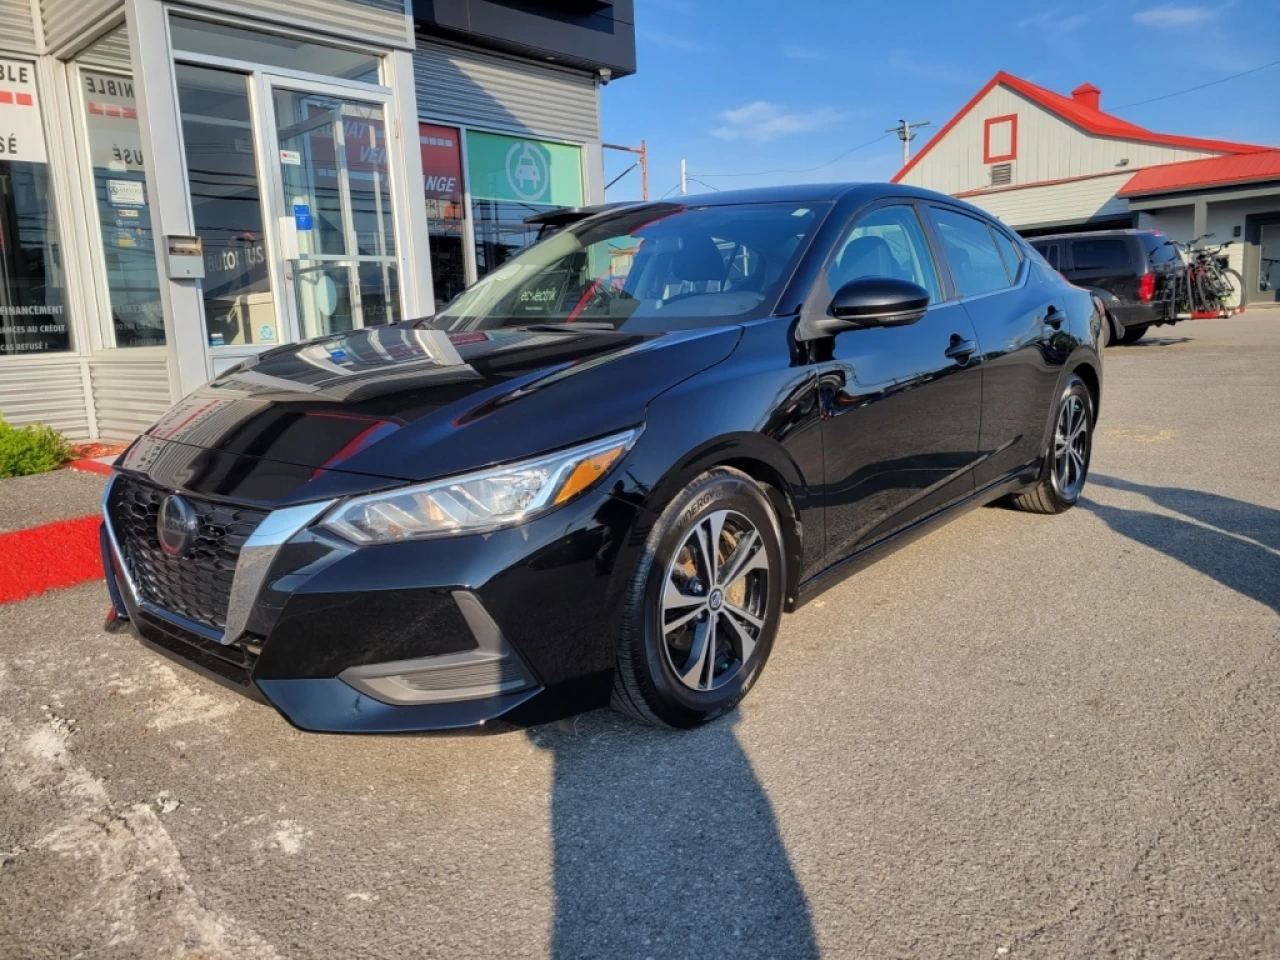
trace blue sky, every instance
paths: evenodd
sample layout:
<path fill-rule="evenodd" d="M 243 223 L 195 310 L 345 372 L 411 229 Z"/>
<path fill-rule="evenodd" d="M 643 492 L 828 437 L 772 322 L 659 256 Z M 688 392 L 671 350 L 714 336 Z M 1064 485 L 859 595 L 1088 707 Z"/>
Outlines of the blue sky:
<path fill-rule="evenodd" d="M 900 119 L 944 124 L 995 72 L 1002 69 L 1063 94 L 1086 80 L 1101 88 L 1104 111 L 1205 83 L 1280 59 L 1280 0 L 1142 2 L 1131 0 L 1062 2 L 832 0 L 636 0 L 638 73 L 608 85 L 601 95 L 605 141 L 650 146 L 650 197 L 657 198 L 678 182 L 680 157 L 688 158 L 690 175 L 721 189 L 803 181 L 888 179 L 900 166 L 901 144 L 893 135 L 816 170 L 801 173 L 877 137 Z M 1196 92 L 1115 112 L 1125 119 L 1156 131 L 1280 145 L 1280 70 L 1279 65 Z M 633 172 L 607 194 L 610 200 L 639 198 L 638 170 Z M 609 179 L 623 171 L 633 158 L 606 150 Z M 928 140 L 928 129 L 913 144 L 913 152 Z M 690 192 L 708 189 L 692 182 Z"/>

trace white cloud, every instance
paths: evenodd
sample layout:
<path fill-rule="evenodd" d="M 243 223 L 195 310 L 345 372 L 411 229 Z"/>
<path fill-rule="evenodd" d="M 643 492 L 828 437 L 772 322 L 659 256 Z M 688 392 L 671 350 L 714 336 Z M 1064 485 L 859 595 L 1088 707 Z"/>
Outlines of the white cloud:
<path fill-rule="evenodd" d="M 788 111 L 781 106 L 761 100 L 719 114 L 723 125 L 711 129 L 711 134 L 726 141 L 746 140 L 766 142 L 791 134 L 804 133 L 828 127 L 842 118 L 842 113 L 830 107 L 822 107 L 809 111 Z"/>
<path fill-rule="evenodd" d="M 889 64 L 895 70 L 938 82 L 964 86 L 976 86 L 980 81 L 967 71 L 940 63 L 919 61 L 899 49 L 892 54 Z"/>
<path fill-rule="evenodd" d="M 1020 21 L 1017 26 L 1022 29 L 1031 28 L 1052 31 L 1056 33 L 1068 33 L 1087 25 L 1092 19 L 1089 14 L 1077 13 L 1063 15 L 1059 7 L 1039 12 Z"/>
<path fill-rule="evenodd" d="M 781 50 L 784 57 L 794 59 L 821 59 L 821 54 L 817 51 L 811 48 L 798 45 L 782 45 Z"/>
<path fill-rule="evenodd" d="M 1147 26 L 1164 27 L 1178 27 L 1192 25 L 1209 19 L 1213 13 L 1208 7 L 1166 5 L 1168 6 L 1155 7 L 1140 11 L 1133 15 L 1133 19 L 1136 23 Z"/>
<path fill-rule="evenodd" d="M 681 52 L 693 54 L 707 52 L 708 48 L 704 45 L 691 39 L 674 34 L 651 30 L 646 28 L 636 28 L 637 36 L 649 42 Z"/>

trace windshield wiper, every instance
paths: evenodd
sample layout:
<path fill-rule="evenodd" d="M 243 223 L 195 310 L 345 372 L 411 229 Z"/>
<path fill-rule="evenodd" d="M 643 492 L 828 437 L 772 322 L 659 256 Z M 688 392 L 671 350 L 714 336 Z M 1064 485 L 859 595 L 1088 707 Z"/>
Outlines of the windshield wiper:
<path fill-rule="evenodd" d="M 581 321 L 583 322 L 534 324 L 515 328 L 534 331 L 557 332 L 573 332 L 577 330 L 617 332 L 617 328 L 609 322 L 603 322 Z"/>

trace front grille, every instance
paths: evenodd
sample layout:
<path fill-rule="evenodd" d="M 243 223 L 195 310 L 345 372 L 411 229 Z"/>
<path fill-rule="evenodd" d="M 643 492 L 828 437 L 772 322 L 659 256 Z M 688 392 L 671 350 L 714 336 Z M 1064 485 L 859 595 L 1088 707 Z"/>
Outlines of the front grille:
<path fill-rule="evenodd" d="M 117 475 L 107 506 L 108 515 L 126 567 L 143 601 L 215 630 L 224 631 L 232 581 L 242 547 L 265 517 L 267 512 L 208 501 L 184 495 L 198 515 L 198 534 L 191 548 L 182 557 L 170 557 L 161 550 L 155 528 L 161 502 L 172 492 L 121 474 Z"/>
<path fill-rule="evenodd" d="M 237 685 L 249 687 L 258 658 L 256 653 L 239 644 L 223 645 L 146 611 L 138 611 L 137 626 L 141 634 L 149 641 Z"/>

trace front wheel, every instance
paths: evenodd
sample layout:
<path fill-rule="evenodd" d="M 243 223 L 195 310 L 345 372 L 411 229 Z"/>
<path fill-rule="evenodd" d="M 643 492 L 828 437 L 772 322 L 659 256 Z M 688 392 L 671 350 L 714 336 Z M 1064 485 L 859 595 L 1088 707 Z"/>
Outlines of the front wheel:
<path fill-rule="evenodd" d="M 612 704 L 618 710 L 642 722 L 680 728 L 694 727 L 730 710 L 747 694 L 768 659 L 781 615 L 785 569 L 778 519 L 766 494 L 749 476 L 729 468 L 716 468 L 696 478 L 672 500 L 653 527 L 625 597 Z"/>
<path fill-rule="evenodd" d="M 1013 496 L 1012 503 L 1016 508 L 1034 513 L 1055 514 L 1065 512 L 1078 502 L 1086 481 L 1091 457 L 1093 427 L 1096 419 L 1092 395 L 1082 380 L 1073 374 L 1068 379 L 1056 408 L 1053 432 L 1040 479 L 1029 491 Z"/>

